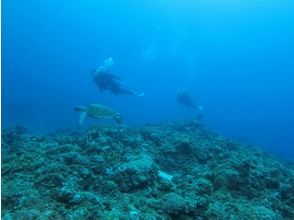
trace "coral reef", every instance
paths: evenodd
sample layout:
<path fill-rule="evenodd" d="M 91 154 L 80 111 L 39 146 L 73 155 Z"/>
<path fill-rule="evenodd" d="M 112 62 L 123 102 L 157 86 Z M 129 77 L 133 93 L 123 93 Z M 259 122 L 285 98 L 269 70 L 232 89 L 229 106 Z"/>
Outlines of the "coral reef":
<path fill-rule="evenodd" d="M 77 219 L 158 220 L 181 220 L 246 219 L 274 220 L 279 219 L 294 219 L 294 168 L 261 151 L 218 135 L 208 130 L 196 121 L 182 121 L 162 124 L 129 127 L 124 125 L 98 126 L 79 131 L 61 132 L 44 135 L 31 135 L 22 126 L 2 132 L 2 220 L 16 219 L 69 219 L 73 220 Z"/>

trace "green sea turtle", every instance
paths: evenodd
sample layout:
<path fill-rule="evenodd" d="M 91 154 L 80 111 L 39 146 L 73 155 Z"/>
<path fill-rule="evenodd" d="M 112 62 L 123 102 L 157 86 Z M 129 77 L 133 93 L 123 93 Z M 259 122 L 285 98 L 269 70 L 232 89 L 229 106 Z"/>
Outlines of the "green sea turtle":
<path fill-rule="evenodd" d="M 74 108 L 74 110 L 81 113 L 79 123 L 80 125 L 83 124 L 84 120 L 86 116 L 96 119 L 102 119 L 111 118 L 120 124 L 122 121 L 122 117 L 121 115 L 110 108 L 102 105 L 96 104 L 92 104 L 88 106 L 78 106 Z"/>

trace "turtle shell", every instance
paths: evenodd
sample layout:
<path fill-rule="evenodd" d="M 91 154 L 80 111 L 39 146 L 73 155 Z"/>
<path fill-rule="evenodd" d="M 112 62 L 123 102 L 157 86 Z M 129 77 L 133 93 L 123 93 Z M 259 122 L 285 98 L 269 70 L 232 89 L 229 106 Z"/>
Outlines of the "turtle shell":
<path fill-rule="evenodd" d="M 87 114 L 88 116 L 96 119 L 103 118 L 111 118 L 118 122 L 119 121 L 118 118 L 121 118 L 120 114 L 116 112 L 110 108 L 105 106 L 96 104 L 93 104 L 88 106 Z"/>

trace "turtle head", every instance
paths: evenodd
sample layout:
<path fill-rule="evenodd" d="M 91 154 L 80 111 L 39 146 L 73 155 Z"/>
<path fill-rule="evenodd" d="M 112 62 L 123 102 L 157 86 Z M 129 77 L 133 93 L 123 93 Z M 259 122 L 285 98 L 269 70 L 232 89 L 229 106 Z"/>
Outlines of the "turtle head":
<path fill-rule="evenodd" d="M 88 108 L 85 106 L 78 106 L 74 108 L 74 111 L 79 112 L 86 112 Z"/>

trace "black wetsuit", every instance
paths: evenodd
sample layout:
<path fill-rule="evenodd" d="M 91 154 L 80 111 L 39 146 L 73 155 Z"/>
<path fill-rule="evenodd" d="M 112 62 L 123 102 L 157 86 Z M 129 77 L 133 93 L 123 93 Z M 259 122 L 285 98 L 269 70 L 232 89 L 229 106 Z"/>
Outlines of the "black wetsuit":
<path fill-rule="evenodd" d="M 100 91 L 102 93 L 105 91 L 103 90 L 108 90 L 114 94 L 116 95 L 123 94 L 131 95 L 135 95 L 134 92 L 121 88 L 122 84 L 117 81 L 121 79 L 121 78 L 115 75 L 105 72 L 99 72 L 98 74 L 94 76 L 94 80 Z"/>
<path fill-rule="evenodd" d="M 178 103 L 179 103 L 187 107 L 194 108 L 198 107 L 194 104 L 194 103 L 191 97 L 188 93 L 184 92 L 181 92 L 177 94 L 177 99 Z"/>

